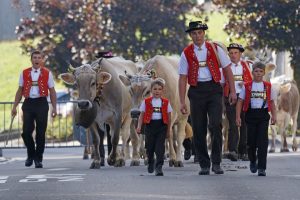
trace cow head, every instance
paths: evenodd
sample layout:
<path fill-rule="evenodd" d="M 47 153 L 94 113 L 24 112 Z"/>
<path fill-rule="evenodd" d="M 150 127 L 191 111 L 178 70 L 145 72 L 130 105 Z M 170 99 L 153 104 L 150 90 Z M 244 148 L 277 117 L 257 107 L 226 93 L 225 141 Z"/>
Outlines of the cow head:
<path fill-rule="evenodd" d="M 94 117 L 88 117 L 91 118 L 96 118 L 95 101 L 96 97 L 101 93 L 102 87 L 110 81 L 111 77 L 110 73 L 104 72 L 98 72 L 88 64 L 85 64 L 77 68 L 70 67 L 71 73 L 64 73 L 59 75 L 59 78 L 63 80 L 67 84 L 76 86 L 78 93 L 77 105 L 76 110 L 80 113 L 84 113 L 88 116 L 89 114 Z M 86 121 L 89 121 L 83 123 L 85 127 L 95 119 L 91 119 Z M 80 117 L 79 121 L 82 121 Z M 81 125 L 81 122 L 78 123 Z M 78 115 L 82 116 L 81 114 Z"/>
<path fill-rule="evenodd" d="M 150 74 L 142 74 L 130 75 L 125 72 L 126 76 L 120 75 L 119 76 L 124 85 L 128 86 L 131 97 L 132 103 L 131 116 L 133 119 L 137 119 L 139 117 L 140 113 L 139 107 L 143 99 L 149 96 L 150 96 L 150 92 L 151 80 L 152 75 Z"/>

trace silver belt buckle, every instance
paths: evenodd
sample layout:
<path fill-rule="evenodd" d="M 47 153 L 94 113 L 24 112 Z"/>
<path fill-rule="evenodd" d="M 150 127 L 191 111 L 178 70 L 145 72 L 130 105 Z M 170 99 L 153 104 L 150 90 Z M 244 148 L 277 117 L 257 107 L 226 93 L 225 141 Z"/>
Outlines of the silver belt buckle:
<path fill-rule="evenodd" d="M 206 61 L 199 61 L 199 67 L 206 67 L 207 65 L 206 66 Z"/>

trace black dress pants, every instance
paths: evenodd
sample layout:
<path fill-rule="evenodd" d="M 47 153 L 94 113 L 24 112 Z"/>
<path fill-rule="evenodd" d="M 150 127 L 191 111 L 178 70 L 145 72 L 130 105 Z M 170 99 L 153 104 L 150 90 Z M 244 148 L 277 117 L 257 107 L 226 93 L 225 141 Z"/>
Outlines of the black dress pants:
<path fill-rule="evenodd" d="M 239 130 L 235 123 L 236 119 L 236 104 L 232 105 L 230 105 L 228 98 L 225 98 L 226 115 L 229 123 L 228 138 L 228 148 L 229 152 L 235 152 L 241 154 L 246 154 L 247 152 L 247 134 L 245 120 L 245 113 L 241 111 L 241 126 Z"/>
<path fill-rule="evenodd" d="M 23 131 L 22 136 L 24 143 L 27 148 L 27 154 L 28 158 L 31 158 L 42 162 L 45 145 L 45 134 L 47 126 L 48 114 L 49 106 L 46 97 L 42 97 L 38 98 L 26 98 L 22 106 L 23 116 Z M 35 145 L 32 135 L 35 128 L 36 128 L 36 136 L 35 140 L 37 145 Z"/>
<path fill-rule="evenodd" d="M 268 140 L 268 129 L 270 116 L 267 109 L 250 109 L 246 112 L 245 116 L 245 120 L 247 125 L 247 131 L 248 135 L 247 139 L 248 155 L 250 162 L 254 162 L 258 161 L 258 169 L 266 169 L 267 158 Z"/>
<path fill-rule="evenodd" d="M 153 164 L 154 162 L 154 154 L 155 152 L 156 160 L 156 168 L 159 167 L 163 166 L 164 162 L 165 145 L 165 141 L 167 132 L 167 125 L 162 122 L 164 121 L 160 120 L 151 120 L 149 124 L 146 124 L 145 129 L 145 145 L 148 158 L 149 165 Z"/>
<path fill-rule="evenodd" d="M 209 168 L 211 163 L 218 165 L 221 163 L 222 143 L 222 97 L 223 93 L 221 85 L 212 81 L 206 82 L 198 82 L 197 86 L 190 86 L 188 93 L 188 95 L 190 102 L 191 118 L 195 148 L 196 155 L 198 155 L 201 168 Z M 207 132 L 208 120 L 209 122 L 209 128 L 211 132 L 212 147 L 211 154 L 211 158 L 208 154 L 207 143 L 206 136 L 207 138 Z"/>

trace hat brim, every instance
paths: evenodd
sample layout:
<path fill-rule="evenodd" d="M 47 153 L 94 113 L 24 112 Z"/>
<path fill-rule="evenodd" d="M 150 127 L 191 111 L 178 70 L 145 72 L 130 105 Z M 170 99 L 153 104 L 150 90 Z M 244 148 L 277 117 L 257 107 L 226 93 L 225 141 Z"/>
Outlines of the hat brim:
<path fill-rule="evenodd" d="M 228 52 L 230 49 L 237 49 L 241 52 L 243 53 L 245 50 L 244 48 L 234 47 L 227 47 Z"/>
<path fill-rule="evenodd" d="M 208 29 L 207 27 L 198 28 L 200 27 L 196 28 L 191 28 L 186 30 L 185 32 L 188 33 L 195 30 L 204 30 L 204 31 Z"/>

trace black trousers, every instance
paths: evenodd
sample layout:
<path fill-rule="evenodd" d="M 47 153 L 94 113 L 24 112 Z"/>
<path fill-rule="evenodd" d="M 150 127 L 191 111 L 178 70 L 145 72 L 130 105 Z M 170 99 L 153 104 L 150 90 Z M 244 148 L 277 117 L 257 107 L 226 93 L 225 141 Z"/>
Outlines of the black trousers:
<path fill-rule="evenodd" d="M 145 129 L 145 145 L 148 158 L 149 165 L 153 164 L 154 162 L 154 154 L 155 152 L 156 160 L 156 165 L 155 167 L 163 166 L 164 162 L 165 145 L 165 141 L 167 132 L 167 125 L 162 122 L 164 121 L 160 120 L 151 120 L 149 124 L 146 124 Z"/>
<path fill-rule="evenodd" d="M 36 160 L 42 161 L 45 145 L 45 134 L 47 126 L 49 106 L 46 97 L 34 98 L 36 99 L 26 98 L 22 106 L 23 116 L 23 131 L 22 136 L 24 143 L 27 148 L 27 154 L 28 158 L 32 158 Z M 36 136 L 35 140 L 37 145 L 35 145 L 32 135 L 35 128 L 36 128 Z"/>
<path fill-rule="evenodd" d="M 245 113 L 241 111 L 241 126 L 239 130 L 235 123 L 236 119 L 236 104 L 232 105 L 230 105 L 228 98 L 225 98 L 226 115 L 229 122 L 228 139 L 228 150 L 231 152 L 235 152 L 241 154 L 246 154 L 247 152 L 247 131 L 245 121 Z"/>
<path fill-rule="evenodd" d="M 268 140 L 268 129 L 270 116 L 267 109 L 250 109 L 246 112 L 245 117 L 245 119 L 247 127 L 248 139 L 247 138 L 248 155 L 250 162 L 254 162 L 258 161 L 258 169 L 266 169 L 267 158 Z"/>
<path fill-rule="evenodd" d="M 199 82 L 196 86 L 192 86 L 189 88 L 188 95 L 190 102 L 191 114 L 191 118 L 195 148 L 196 155 L 198 155 L 201 168 L 209 168 L 211 162 L 218 165 L 221 163 L 222 141 L 222 123 L 221 125 L 222 117 L 222 89 L 221 85 L 212 81 L 206 82 Z M 211 157 L 209 157 L 208 153 L 206 135 L 207 137 L 207 125 L 209 121 L 209 128 L 211 132 L 212 148 L 211 153 Z"/>

